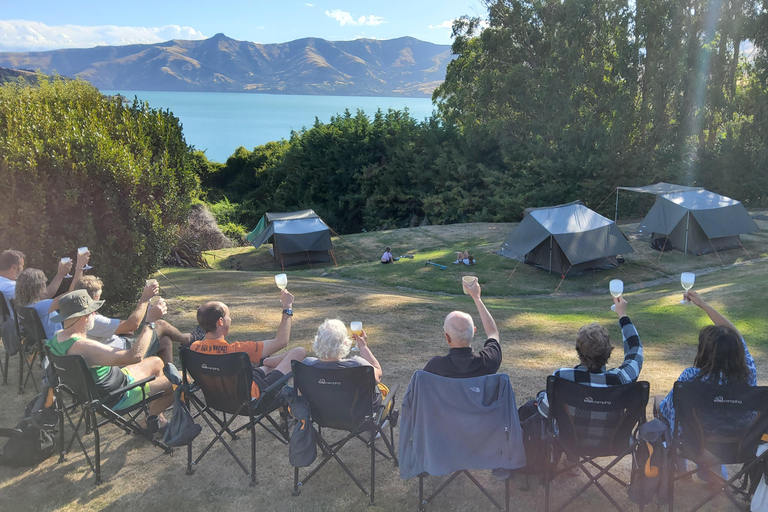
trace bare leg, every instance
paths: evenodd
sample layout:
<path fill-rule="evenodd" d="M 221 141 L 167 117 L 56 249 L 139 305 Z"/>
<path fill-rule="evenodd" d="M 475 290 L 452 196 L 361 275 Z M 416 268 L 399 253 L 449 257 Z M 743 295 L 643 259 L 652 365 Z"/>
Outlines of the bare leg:
<path fill-rule="evenodd" d="M 159 349 L 155 355 L 161 359 L 165 363 L 173 362 L 173 348 L 172 341 L 170 337 L 166 335 L 159 338 Z"/>
<path fill-rule="evenodd" d="M 303 361 L 306 356 L 306 352 L 304 348 L 300 347 L 296 347 L 286 352 L 286 353 L 264 359 L 264 364 L 261 368 L 265 375 L 269 373 L 273 370 L 277 370 L 285 375 L 291 372 L 291 360 Z M 273 367 L 272 363 L 276 363 Z"/>
<path fill-rule="evenodd" d="M 158 415 L 160 427 L 168 421 L 162 416 L 163 411 L 169 407 L 173 402 L 174 397 L 171 384 L 163 374 L 164 363 L 160 358 L 154 356 L 145 359 L 139 363 L 127 367 L 130 371 L 134 379 L 139 380 L 152 376 L 157 377 L 150 383 L 150 393 L 164 392 L 164 395 L 150 403 L 149 413 Z"/>
<path fill-rule="evenodd" d="M 178 343 L 185 344 L 191 343 L 192 339 L 191 335 L 188 333 L 182 333 L 176 328 L 166 321 L 160 319 L 155 322 L 156 326 L 156 331 L 160 337 L 167 336 L 173 341 Z"/>

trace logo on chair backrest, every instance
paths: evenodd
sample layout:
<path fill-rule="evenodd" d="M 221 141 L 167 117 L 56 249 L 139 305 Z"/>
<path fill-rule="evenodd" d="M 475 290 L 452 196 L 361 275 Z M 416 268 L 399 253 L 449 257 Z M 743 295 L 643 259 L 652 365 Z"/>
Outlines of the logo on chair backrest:
<path fill-rule="evenodd" d="M 219 371 L 221 370 L 217 367 L 208 366 L 206 363 L 202 363 L 201 368 L 204 369 L 214 371 Z"/>
<path fill-rule="evenodd" d="M 591 397 L 587 397 L 585 398 L 584 399 L 584 403 L 598 405 L 611 405 L 612 401 L 603 401 L 595 400 Z"/>
<path fill-rule="evenodd" d="M 65 369 L 60 367 L 54 363 L 53 365 L 56 370 L 59 371 L 64 372 L 65 370 Z"/>
<path fill-rule="evenodd" d="M 326 381 L 326 380 L 321 378 L 321 379 L 318 380 L 318 384 L 325 385 L 342 385 L 342 383 L 341 382 L 333 381 Z"/>
<path fill-rule="evenodd" d="M 475 386 L 472 386 L 468 389 L 471 389 L 469 390 L 476 393 L 480 393 L 481 391 L 479 387 Z"/>
<path fill-rule="evenodd" d="M 718 396 L 714 398 L 713 402 L 716 403 L 724 403 L 739 404 L 743 404 L 742 400 L 732 399 L 726 399 L 721 396 Z"/>

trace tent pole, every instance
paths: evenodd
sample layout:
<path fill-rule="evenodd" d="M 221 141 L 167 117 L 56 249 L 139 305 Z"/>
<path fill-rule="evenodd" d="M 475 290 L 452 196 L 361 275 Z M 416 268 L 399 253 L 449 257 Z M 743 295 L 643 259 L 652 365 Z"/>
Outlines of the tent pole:
<path fill-rule="evenodd" d="M 505 283 L 509 281 L 509 280 L 515 272 L 517 268 L 521 262 L 521 260 L 518 260 L 518 264 L 515 267 L 512 272 L 509 276 L 505 282 Z"/>
<path fill-rule="evenodd" d="M 685 251 L 683 252 L 687 253 L 688 246 L 689 228 L 690 211 L 688 211 L 686 215 L 686 230 L 685 247 Z"/>
<path fill-rule="evenodd" d="M 662 256 L 666 246 L 666 244 L 668 240 L 668 235 L 665 235 L 665 241 L 661 251 L 658 259 L 657 262 L 659 262 L 661 257 Z"/>
<path fill-rule="evenodd" d="M 616 191 L 616 201 L 615 212 L 614 223 L 617 223 L 618 208 L 619 202 L 619 189 L 617 186 Z"/>
<path fill-rule="evenodd" d="M 725 266 L 722 260 L 719 255 L 719 253 L 712 242 L 712 241 L 708 236 L 710 243 L 720 262 L 722 267 L 724 268 Z"/>
<path fill-rule="evenodd" d="M 338 267 L 338 265 L 333 250 L 329 250 L 329 252 L 331 255 L 334 261 L 335 266 Z"/>
<path fill-rule="evenodd" d="M 750 259 L 752 261 L 754 261 L 751 256 L 747 251 L 746 249 L 740 241 L 740 238 L 739 241 L 739 245 L 744 251 Z"/>
<path fill-rule="evenodd" d="M 549 257 L 549 274 L 553 273 L 552 272 L 552 240 L 553 238 L 550 234 L 550 238 Z"/>

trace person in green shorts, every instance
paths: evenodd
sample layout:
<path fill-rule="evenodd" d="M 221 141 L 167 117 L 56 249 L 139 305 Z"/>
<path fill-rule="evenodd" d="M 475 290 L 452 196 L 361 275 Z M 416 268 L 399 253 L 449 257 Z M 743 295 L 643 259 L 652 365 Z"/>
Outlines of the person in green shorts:
<path fill-rule="evenodd" d="M 163 326 L 154 324 L 166 313 L 163 300 L 147 309 L 146 324 L 141 328 L 136 342 L 128 349 L 118 349 L 87 338 L 87 333 L 93 326 L 95 312 L 105 303 L 101 300 L 97 301 L 92 299 L 85 290 L 76 290 L 63 295 L 59 299 L 59 313 L 50 320 L 63 323 L 63 329 L 57 332 L 46 344 L 54 355 L 82 355 L 89 367 L 97 387 L 109 393 L 135 381 L 154 375 L 156 379 L 145 385 L 146 394 L 165 393 L 162 397 L 150 403 L 149 414 L 158 415 L 158 425 L 161 429 L 168 423 L 161 413 L 173 403 L 172 385 L 163 374 L 164 362 L 158 357 L 142 358 L 153 338 L 164 336 Z M 135 388 L 124 393 L 113 409 L 121 410 L 141 401 L 143 394 L 141 388 Z"/>

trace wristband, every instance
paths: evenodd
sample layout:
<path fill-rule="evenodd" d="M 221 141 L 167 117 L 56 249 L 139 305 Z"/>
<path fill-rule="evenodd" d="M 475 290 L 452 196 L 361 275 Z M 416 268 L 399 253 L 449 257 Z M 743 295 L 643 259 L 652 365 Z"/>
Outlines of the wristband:
<path fill-rule="evenodd" d="M 285 314 L 292 317 L 293 315 L 293 310 L 290 308 L 283 310 L 283 314 Z"/>

